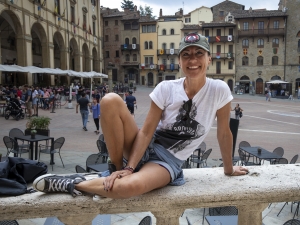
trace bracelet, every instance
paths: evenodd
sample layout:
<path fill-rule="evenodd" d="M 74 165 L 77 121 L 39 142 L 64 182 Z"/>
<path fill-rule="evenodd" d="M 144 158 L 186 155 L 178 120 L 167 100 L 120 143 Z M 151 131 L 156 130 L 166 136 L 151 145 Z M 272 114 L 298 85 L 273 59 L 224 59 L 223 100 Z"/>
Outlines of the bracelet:
<path fill-rule="evenodd" d="M 231 174 L 226 174 L 224 175 L 231 176 L 236 172 L 234 168 Z"/>
<path fill-rule="evenodd" d="M 134 168 L 130 166 L 127 166 L 123 168 L 123 170 L 127 170 L 131 171 L 132 174 L 134 172 Z"/>

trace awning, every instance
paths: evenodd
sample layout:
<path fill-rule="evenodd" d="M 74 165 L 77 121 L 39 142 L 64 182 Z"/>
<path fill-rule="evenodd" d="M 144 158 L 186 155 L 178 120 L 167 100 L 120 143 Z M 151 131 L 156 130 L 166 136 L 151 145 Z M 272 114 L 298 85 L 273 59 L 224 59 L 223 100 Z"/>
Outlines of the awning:
<path fill-rule="evenodd" d="M 279 80 L 272 80 L 270 81 L 265 83 L 272 84 L 285 84 L 290 83 L 285 81 Z"/>
<path fill-rule="evenodd" d="M 0 71 L 16 72 L 31 73 L 44 73 L 54 75 L 64 75 L 75 76 L 79 77 L 88 78 L 99 77 L 108 78 L 108 75 L 102 73 L 94 72 L 96 71 L 84 72 L 78 72 L 71 70 L 65 70 L 49 68 L 41 68 L 33 66 L 21 67 L 23 66 L 13 65 L 4 65 L 0 64 Z"/>

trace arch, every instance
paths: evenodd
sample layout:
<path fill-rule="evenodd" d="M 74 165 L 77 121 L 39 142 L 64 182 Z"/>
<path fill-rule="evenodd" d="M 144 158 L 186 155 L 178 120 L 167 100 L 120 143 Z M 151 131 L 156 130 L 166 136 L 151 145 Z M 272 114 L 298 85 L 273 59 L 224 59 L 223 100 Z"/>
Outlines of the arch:
<path fill-rule="evenodd" d="M 55 57 L 59 59 L 59 66 L 55 63 L 55 59 L 54 62 L 54 68 L 59 68 L 64 70 L 67 69 L 67 62 L 65 45 L 64 40 L 62 34 L 58 31 L 57 30 L 54 34 L 53 38 L 54 52 L 54 59 Z"/>
<path fill-rule="evenodd" d="M 257 59 L 257 66 L 263 66 L 264 65 L 263 58 L 262 56 L 258 56 Z"/>
<path fill-rule="evenodd" d="M 257 78 L 256 81 L 255 85 L 256 89 L 255 90 L 256 94 L 263 94 L 264 92 L 264 88 L 263 79 L 261 78 Z"/>
<path fill-rule="evenodd" d="M 281 77 L 277 75 L 273 76 L 272 75 L 271 80 L 281 80 Z"/>
<path fill-rule="evenodd" d="M 256 82 L 263 82 L 263 79 L 262 78 L 258 78 L 257 77 Z"/>
<path fill-rule="evenodd" d="M 162 31 L 162 35 L 166 35 L 166 30 L 164 28 Z"/>
<path fill-rule="evenodd" d="M 148 86 L 153 86 L 154 85 L 153 74 L 154 73 L 150 72 L 147 74 L 147 78 Z"/>
<path fill-rule="evenodd" d="M 91 64 L 90 59 L 89 55 L 90 56 L 88 47 L 86 43 L 85 42 L 82 46 L 82 71 L 87 72 L 91 71 Z"/>
<path fill-rule="evenodd" d="M 300 92 L 299 87 L 300 89 L 300 78 L 296 78 L 298 79 L 295 79 L 295 90 L 297 91 L 297 95 L 299 98 L 300 95 L 299 90 Z"/>
<path fill-rule="evenodd" d="M 125 44 L 129 45 L 129 38 L 125 38 Z"/>
<path fill-rule="evenodd" d="M 149 49 L 153 49 L 153 42 L 151 41 L 149 41 Z"/>
<path fill-rule="evenodd" d="M 299 37 L 300 39 L 300 32 L 299 30 L 296 36 L 297 37 Z"/>
<path fill-rule="evenodd" d="M 229 79 L 227 83 L 231 91 L 233 91 L 233 80 L 231 79 Z"/>
<path fill-rule="evenodd" d="M 97 51 L 95 47 L 94 47 L 92 51 L 92 58 L 93 56 L 92 65 L 92 71 L 100 72 L 100 68 L 98 67 L 100 67 L 100 63 L 98 62 Z"/>
<path fill-rule="evenodd" d="M 244 75 L 239 79 L 242 80 L 250 80 L 248 76 Z"/>
<path fill-rule="evenodd" d="M 249 64 L 249 58 L 246 56 L 245 55 L 242 59 L 242 65 L 244 66 L 248 66 Z"/>
<path fill-rule="evenodd" d="M 148 49 L 148 42 L 146 40 L 144 43 L 144 49 Z"/>
<path fill-rule="evenodd" d="M 132 44 L 137 44 L 137 40 L 134 36 L 132 39 Z"/>
<path fill-rule="evenodd" d="M 75 38 L 71 38 L 70 43 L 70 49 L 69 53 L 70 55 L 69 60 L 70 60 L 69 64 L 69 68 L 72 70 L 79 72 L 80 70 L 80 63 L 79 48 L 77 42 Z"/>
<path fill-rule="evenodd" d="M 175 34 L 174 29 L 171 29 L 170 32 L 171 35 L 174 35 Z"/>

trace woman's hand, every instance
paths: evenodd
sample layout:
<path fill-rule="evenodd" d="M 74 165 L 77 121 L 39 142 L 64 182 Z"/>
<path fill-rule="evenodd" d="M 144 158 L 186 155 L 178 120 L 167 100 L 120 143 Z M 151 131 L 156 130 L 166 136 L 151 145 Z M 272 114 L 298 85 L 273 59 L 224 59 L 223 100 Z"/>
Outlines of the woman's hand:
<path fill-rule="evenodd" d="M 233 166 L 233 173 L 229 176 L 236 176 L 245 175 L 249 173 L 249 170 L 247 168 L 240 166 Z"/>
<path fill-rule="evenodd" d="M 108 191 L 112 189 L 113 185 L 114 185 L 115 179 L 121 179 L 121 178 L 132 174 L 133 173 L 129 170 L 121 170 L 119 171 L 114 172 L 108 177 L 106 177 L 103 183 L 104 186 L 104 190 Z"/>

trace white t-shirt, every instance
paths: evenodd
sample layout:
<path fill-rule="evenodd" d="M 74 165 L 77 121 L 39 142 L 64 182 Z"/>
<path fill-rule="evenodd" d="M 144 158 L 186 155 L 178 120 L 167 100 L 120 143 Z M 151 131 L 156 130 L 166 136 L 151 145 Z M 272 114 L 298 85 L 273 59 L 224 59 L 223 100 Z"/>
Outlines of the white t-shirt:
<path fill-rule="evenodd" d="M 208 133 L 214 121 L 217 111 L 233 99 L 231 92 L 227 84 L 223 81 L 206 78 L 206 83 L 194 97 L 190 102 L 184 90 L 184 82 L 185 78 L 180 78 L 182 79 L 160 82 L 150 95 L 150 97 L 159 108 L 163 110 L 162 116 L 155 133 L 155 136 L 158 141 L 177 158 L 185 161 L 203 141 Z M 191 112 L 186 115 L 187 111 Z"/>
<path fill-rule="evenodd" d="M 79 86 L 77 84 L 75 87 L 75 94 L 79 94 L 78 93 Z"/>
<path fill-rule="evenodd" d="M 38 95 L 38 91 L 37 90 L 33 90 L 32 93 L 32 99 L 36 97 Z"/>

